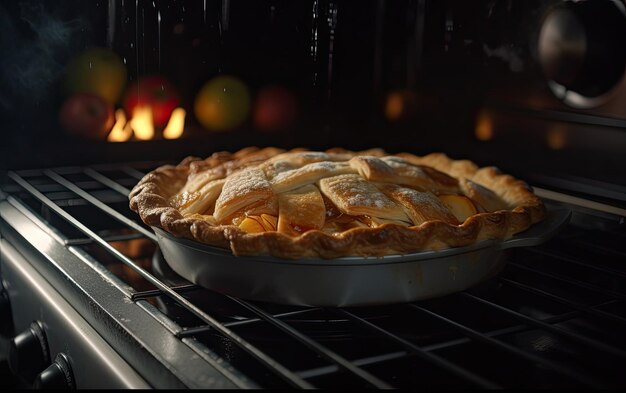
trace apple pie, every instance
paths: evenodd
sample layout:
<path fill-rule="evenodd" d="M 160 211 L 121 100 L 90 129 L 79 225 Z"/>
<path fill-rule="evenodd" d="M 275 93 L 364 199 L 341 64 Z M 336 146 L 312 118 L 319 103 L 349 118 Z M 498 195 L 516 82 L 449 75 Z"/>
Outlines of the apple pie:
<path fill-rule="evenodd" d="M 350 256 L 384 256 L 464 246 L 487 239 L 506 239 L 542 220 L 546 212 L 543 204 L 526 183 L 491 167 L 480 168 L 468 160 L 453 160 L 441 153 L 418 156 L 409 153 L 389 154 L 379 148 L 357 152 L 336 148 L 321 152 L 302 149 L 284 150 L 276 148 L 246 148 L 235 153 L 218 152 L 205 159 L 189 157 L 176 166 L 164 165 L 147 174 L 130 192 L 130 207 L 148 225 L 161 228 L 176 236 L 231 250 L 234 255 L 268 255 L 292 259 L 312 257 L 331 258 Z"/>

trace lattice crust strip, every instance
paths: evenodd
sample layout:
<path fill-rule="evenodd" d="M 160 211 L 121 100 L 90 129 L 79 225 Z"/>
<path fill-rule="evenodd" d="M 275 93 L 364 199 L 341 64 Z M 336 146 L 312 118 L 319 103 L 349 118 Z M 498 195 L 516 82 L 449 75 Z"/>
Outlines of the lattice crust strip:
<path fill-rule="evenodd" d="M 390 155 L 379 149 L 357 152 L 340 149 L 316 152 L 299 149 L 288 151 L 275 148 L 247 148 L 235 153 L 219 152 L 203 160 L 189 157 L 176 166 L 163 166 L 146 175 L 130 192 L 130 206 L 148 225 L 160 227 L 173 234 L 219 247 L 230 248 L 235 255 L 271 255 L 288 258 L 387 255 L 467 245 L 484 239 L 505 239 L 543 219 L 546 207 L 524 182 L 501 173 L 494 167 L 479 168 L 468 160 L 452 160 L 440 152 L 421 157 L 406 153 Z"/>

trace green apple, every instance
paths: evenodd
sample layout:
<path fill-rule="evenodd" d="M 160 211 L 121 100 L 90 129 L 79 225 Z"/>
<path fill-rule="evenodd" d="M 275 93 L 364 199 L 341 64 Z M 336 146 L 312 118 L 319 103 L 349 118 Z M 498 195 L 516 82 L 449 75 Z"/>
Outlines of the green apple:
<path fill-rule="evenodd" d="M 78 54 L 68 64 L 66 70 L 65 87 L 67 95 L 70 95 L 81 92 L 92 93 L 101 97 L 110 104 L 115 104 L 119 99 L 126 83 L 127 79 L 127 70 L 119 56 L 109 49 L 97 47 L 91 47 Z"/>

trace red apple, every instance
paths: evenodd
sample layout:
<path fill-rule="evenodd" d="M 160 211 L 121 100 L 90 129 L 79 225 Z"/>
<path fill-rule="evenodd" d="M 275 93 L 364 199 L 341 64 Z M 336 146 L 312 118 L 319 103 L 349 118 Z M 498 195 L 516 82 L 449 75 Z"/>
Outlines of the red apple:
<path fill-rule="evenodd" d="M 71 96 L 65 101 L 60 110 L 59 119 L 61 126 L 69 133 L 86 138 L 104 140 L 114 123 L 113 106 L 109 103 L 99 96 L 91 93 L 78 93 Z"/>
<path fill-rule="evenodd" d="M 179 100 L 175 89 L 169 81 L 160 76 L 154 75 L 139 78 L 138 82 L 132 84 L 126 92 L 123 104 L 128 117 L 132 117 L 134 111 L 136 107 L 140 107 L 149 106 L 152 110 L 154 125 L 157 127 L 164 127 L 168 122 L 173 110 L 179 105 Z"/>
<path fill-rule="evenodd" d="M 284 129 L 292 125 L 296 118 L 297 114 L 297 103 L 295 98 L 291 92 L 285 88 L 277 86 L 272 86 L 261 89 L 257 97 L 254 113 L 254 123 L 260 130 L 269 131 Z"/>

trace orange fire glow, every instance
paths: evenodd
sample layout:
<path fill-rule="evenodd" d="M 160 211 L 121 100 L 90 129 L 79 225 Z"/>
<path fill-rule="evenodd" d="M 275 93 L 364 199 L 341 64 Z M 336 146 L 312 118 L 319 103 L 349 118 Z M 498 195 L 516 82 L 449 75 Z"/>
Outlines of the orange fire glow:
<path fill-rule="evenodd" d="M 130 139 L 132 135 L 132 130 L 130 127 L 130 123 L 128 123 L 124 112 L 122 109 L 118 109 L 115 113 L 115 118 L 116 120 L 114 125 L 108 136 L 107 140 L 110 142 L 121 142 L 126 141 Z"/>
<path fill-rule="evenodd" d="M 155 138 L 155 129 L 152 116 L 152 109 L 149 107 L 137 107 L 133 112 L 132 118 L 128 122 L 124 110 L 118 109 L 115 113 L 115 123 L 108 136 L 106 141 L 113 142 L 124 142 L 130 140 L 134 135 L 137 140 L 149 140 Z M 184 109 L 180 108 L 176 108 L 172 113 L 168 123 L 163 132 L 164 139 L 176 139 L 181 137 L 184 131 L 184 124 L 186 113 Z"/>
<path fill-rule="evenodd" d="M 147 106 L 145 107 L 138 107 L 133 111 L 133 115 L 130 121 L 131 128 L 133 129 L 136 138 L 140 140 L 151 140 L 154 136 L 154 125 L 152 119 L 152 111 L 151 107 Z"/>
<path fill-rule="evenodd" d="M 492 139 L 494 134 L 494 128 L 492 116 L 488 112 L 483 112 L 479 114 L 476 122 L 475 131 L 475 137 L 479 140 L 483 141 L 487 141 Z"/>
<path fill-rule="evenodd" d="M 186 112 L 183 108 L 176 108 L 172 113 L 166 127 L 163 131 L 163 137 L 167 139 L 177 139 L 182 135 L 184 127 L 184 123 Z"/>
<path fill-rule="evenodd" d="M 561 125 L 554 125 L 549 128 L 546 136 L 546 140 L 548 147 L 554 150 L 561 150 L 566 146 L 567 142 L 567 131 L 565 127 Z"/>

